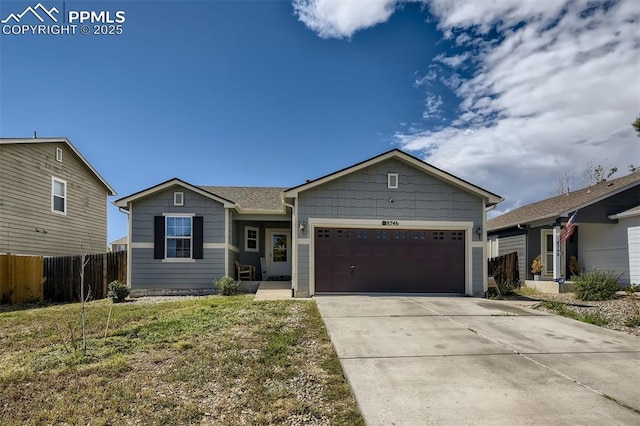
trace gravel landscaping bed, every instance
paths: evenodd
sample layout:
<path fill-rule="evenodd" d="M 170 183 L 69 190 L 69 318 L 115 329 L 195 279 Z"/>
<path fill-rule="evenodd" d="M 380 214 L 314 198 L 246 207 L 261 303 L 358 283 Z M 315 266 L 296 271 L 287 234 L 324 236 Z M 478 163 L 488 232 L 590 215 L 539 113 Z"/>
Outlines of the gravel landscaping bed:
<path fill-rule="evenodd" d="M 550 294 L 546 293 L 526 295 L 528 299 L 543 301 L 556 301 L 566 304 L 567 309 L 583 315 L 598 315 L 604 318 L 607 322 L 603 327 L 633 335 L 640 336 L 640 326 L 631 327 L 626 324 L 630 319 L 640 317 L 640 297 L 636 296 L 620 295 L 615 300 L 597 301 L 584 301 L 577 299 L 573 293 Z M 545 308 L 541 303 L 534 308 L 536 309 L 548 312 L 553 312 L 555 311 Z"/>

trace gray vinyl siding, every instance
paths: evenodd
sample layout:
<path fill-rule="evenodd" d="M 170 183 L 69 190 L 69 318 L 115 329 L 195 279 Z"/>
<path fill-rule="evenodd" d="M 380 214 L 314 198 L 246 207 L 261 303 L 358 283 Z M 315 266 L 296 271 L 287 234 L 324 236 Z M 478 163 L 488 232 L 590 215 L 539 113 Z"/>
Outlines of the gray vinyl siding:
<path fill-rule="evenodd" d="M 240 243 L 239 247 L 240 251 L 238 258 L 242 264 L 251 265 L 255 267 L 256 271 L 256 280 L 262 280 L 260 258 L 265 256 L 265 230 L 261 222 L 251 221 L 245 222 L 240 220 L 237 227 L 240 234 Z M 258 228 L 258 252 L 245 251 L 245 231 L 247 227 Z"/>
<path fill-rule="evenodd" d="M 477 196 L 462 190 L 440 179 L 397 160 L 390 159 L 300 193 L 298 201 L 298 221 L 306 221 L 310 218 L 390 219 L 406 220 L 455 221 L 473 221 L 474 227 L 481 226 L 484 213 L 482 200 Z M 399 187 L 395 189 L 387 189 L 387 173 L 398 173 Z M 478 237 L 474 232 L 473 239 L 478 241 Z"/>
<path fill-rule="evenodd" d="M 627 227 L 619 224 L 582 224 L 579 226 L 580 232 L 580 243 L 578 247 L 578 259 L 581 266 L 587 272 L 596 269 L 604 269 L 609 270 L 617 274 L 621 274 L 619 280 L 620 284 L 625 285 L 630 284 L 628 246 L 627 237 Z"/>
<path fill-rule="evenodd" d="M 225 250 L 221 248 L 204 248 L 203 259 L 197 259 L 192 262 L 165 262 L 161 259 L 154 259 L 152 248 L 131 248 L 131 290 L 180 290 L 211 289 L 212 281 L 225 275 Z M 173 187 L 134 202 L 132 209 L 132 231 L 131 242 L 136 243 L 154 243 L 154 217 L 163 215 L 163 213 L 181 213 L 203 217 L 203 243 L 225 243 L 225 209 L 220 203 L 181 187 Z M 173 191 L 184 192 L 184 206 L 173 206 Z"/>
<path fill-rule="evenodd" d="M 526 253 L 526 234 L 512 236 L 499 238 L 498 248 L 499 256 L 502 256 L 513 252 L 517 252 L 518 260 L 518 267 L 521 281 L 525 279 L 527 270 L 526 263 L 527 258 Z"/>
<path fill-rule="evenodd" d="M 204 217 L 204 243 L 225 243 L 225 218 L 224 207 L 218 202 L 180 187 L 175 187 L 157 193 L 152 196 L 136 201 L 133 205 L 132 242 L 153 242 L 154 230 L 154 216 L 160 216 L 166 213 L 180 213 L 191 214 Z M 173 206 L 173 195 L 174 191 L 184 192 L 184 206 Z"/>
<path fill-rule="evenodd" d="M 473 258 L 472 263 L 472 292 L 473 296 L 480 297 L 484 296 L 484 264 L 487 262 L 483 255 L 483 248 L 474 247 L 472 250 L 472 254 Z"/>
<path fill-rule="evenodd" d="M 204 249 L 204 259 L 189 263 L 163 262 L 153 257 L 153 249 L 133 249 L 132 256 L 132 289 L 137 290 L 201 290 L 212 289 L 212 282 L 224 275 L 224 249 Z"/>
<path fill-rule="evenodd" d="M 79 254 L 87 251 L 96 253 L 105 252 L 107 248 L 107 202 L 108 190 L 89 168 L 75 154 L 65 142 L 0 144 L 0 253 L 28 254 L 49 256 Z M 52 177 L 67 181 L 67 214 L 63 215 L 51 212 Z M 63 152 L 63 162 L 56 161 L 56 148 L 61 148 Z M 47 232 L 37 232 L 36 228 Z"/>
<path fill-rule="evenodd" d="M 472 222 L 474 229 L 483 224 L 484 215 L 483 202 L 481 198 L 437 177 L 395 159 L 389 159 L 302 192 L 298 196 L 297 221 L 308 223 L 310 218 L 355 219 L 385 219 L 427 221 Z M 298 296 L 308 295 L 310 274 L 308 256 L 309 245 L 298 245 Z M 475 248 L 467 252 L 472 256 L 473 274 L 473 295 L 483 295 L 484 271 L 483 266 L 485 261 L 483 248 Z M 387 173 L 398 173 L 398 189 L 387 189 Z M 472 241 L 479 241 L 481 237 L 472 231 Z M 303 236 L 299 232 L 298 237 L 311 237 L 306 230 Z"/>
<path fill-rule="evenodd" d="M 640 204 L 640 192 L 637 186 L 606 198 L 594 204 L 579 210 L 576 219 L 578 223 L 610 223 L 609 215 L 613 215 L 637 206 Z"/>
<path fill-rule="evenodd" d="M 537 256 L 541 254 L 542 247 L 541 246 L 541 228 L 532 228 L 527 231 L 527 249 L 526 254 L 527 258 L 526 265 L 526 275 L 520 275 L 522 280 L 524 276 L 529 280 L 533 279 L 533 275 L 530 267 L 533 261 Z"/>
<path fill-rule="evenodd" d="M 308 297 L 310 293 L 310 281 L 309 283 L 310 276 L 309 253 L 310 248 L 309 245 L 304 245 L 300 244 L 302 245 L 298 245 L 297 274 L 297 291 L 294 297 Z"/>
<path fill-rule="evenodd" d="M 238 279 L 235 261 L 239 259 L 238 253 L 230 250 L 229 252 L 228 275 L 229 276 L 234 279 Z"/>

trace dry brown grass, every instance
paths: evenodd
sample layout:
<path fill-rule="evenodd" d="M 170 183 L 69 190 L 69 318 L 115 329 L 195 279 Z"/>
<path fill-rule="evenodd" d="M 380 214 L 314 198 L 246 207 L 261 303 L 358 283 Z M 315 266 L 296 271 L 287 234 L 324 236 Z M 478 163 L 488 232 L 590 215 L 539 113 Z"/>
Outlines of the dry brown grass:
<path fill-rule="evenodd" d="M 315 303 L 291 301 L 253 302 L 250 296 L 208 297 L 149 305 L 139 304 L 112 305 L 106 300 L 88 304 L 88 352 L 79 351 L 71 336 L 78 337 L 79 304 L 72 304 L 0 312 L 0 340 L 3 355 L 0 359 L 0 417 L 2 424 L 194 424 L 359 424 L 363 423 L 317 309 Z M 104 333 L 110 306 L 114 309 L 106 341 Z"/>

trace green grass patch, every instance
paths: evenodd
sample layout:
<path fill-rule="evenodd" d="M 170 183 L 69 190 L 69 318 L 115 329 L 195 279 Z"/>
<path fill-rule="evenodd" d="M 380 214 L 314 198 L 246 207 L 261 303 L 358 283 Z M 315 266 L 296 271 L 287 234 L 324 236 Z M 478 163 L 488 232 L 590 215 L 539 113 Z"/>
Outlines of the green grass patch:
<path fill-rule="evenodd" d="M 570 318 L 587 323 L 599 326 L 603 326 L 608 324 L 608 320 L 604 316 L 597 314 L 582 314 L 575 311 L 571 309 L 564 303 L 557 301 L 544 301 L 541 305 L 545 308 L 553 311 L 559 315 Z"/>
<path fill-rule="evenodd" d="M 628 327 L 640 327 L 640 315 L 636 315 L 629 318 L 625 321 L 625 325 Z"/>
<path fill-rule="evenodd" d="M 515 289 L 514 288 L 514 293 L 524 297 L 535 296 L 539 295 L 540 293 L 538 289 L 531 287 L 527 287 L 523 285 L 522 287 Z"/>
<path fill-rule="evenodd" d="M 252 297 L 243 295 L 228 297 L 215 296 L 149 305 L 126 303 L 114 305 L 109 301 L 98 301 L 87 304 L 87 352 L 80 351 L 77 341 L 80 336 L 80 304 L 42 306 L 28 309 L 0 311 L 0 339 L 4 353 L 0 360 L 0 392 L 3 402 L 0 406 L 2 424 L 195 424 L 274 424 L 304 422 L 359 425 L 363 423 L 315 303 L 293 301 L 253 302 Z M 111 308 L 111 318 L 108 331 L 105 326 Z"/>

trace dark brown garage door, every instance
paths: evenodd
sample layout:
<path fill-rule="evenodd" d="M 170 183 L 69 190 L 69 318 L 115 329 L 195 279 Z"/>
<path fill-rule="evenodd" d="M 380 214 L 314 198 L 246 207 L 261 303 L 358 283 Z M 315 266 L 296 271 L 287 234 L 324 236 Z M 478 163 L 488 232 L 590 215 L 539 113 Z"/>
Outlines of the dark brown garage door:
<path fill-rule="evenodd" d="M 464 293 L 465 271 L 464 259 L 465 235 L 464 231 L 383 229 L 355 229 L 315 228 L 315 292 L 391 292 Z"/>

